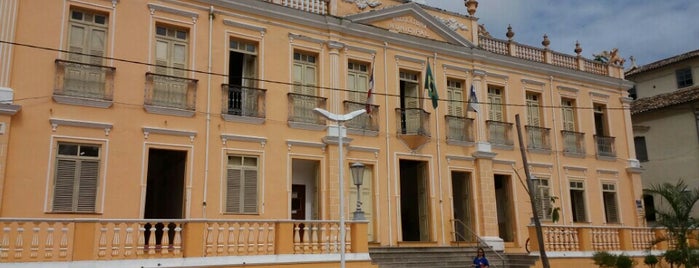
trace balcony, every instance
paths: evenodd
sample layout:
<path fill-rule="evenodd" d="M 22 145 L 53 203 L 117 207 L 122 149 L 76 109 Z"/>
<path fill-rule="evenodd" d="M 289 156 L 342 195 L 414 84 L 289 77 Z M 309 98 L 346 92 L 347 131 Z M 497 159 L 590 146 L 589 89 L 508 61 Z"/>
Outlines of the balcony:
<path fill-rule="evenodd" d="M 470 118 L 456 116 L 446 115 L 445 119 L 447 127 L 447 143 L 452 144 L 460 144 L 467 145 L 475 142 L 474 133 L 474 129 L 473 125 L 474 119 Z"/>
<path fill-rule="evenodd" d="M 536 126 L 532 126 L 526 125 L 525 129 L 527 136 L 527 149 L 537 151 L 535 150 L 542 151 L 551 151 L 550 136 L 550 129 Z"/>
<path fill-rule="evenodd" d="M 563 130 L 561 131 L 563 142 L 563 151 L 565 155 L 581 157 L 585 157 L 584 133 Z"/>
<path fill-rule="evenodd" d="M 398 137 L 402 139 L 412 150 L 416 149 L 430 139 L 429 124 L 429 113 L 420 108 L 396 108 L 395 111 L 396 112 L 397 132 Z"/>
<path fill-rule="evenodd" d="M 264 1 L 282 5 L 288 7 L 305 11 L 322 15 L 328 14 L 329 10 L 328 6 L 329 0 L 262 0 Z"/>
<path fill-rule="evenodd" d="M 363 114 L 351 120 L 346 122 L 345 125 L 349 132 L 356 134 L 364 135 L 377 136 L 379 129 L 379 105 L 371 105 L 371 113 Z M 361 103 L 349 101 L 344 101 L 344 112 L 347 113 L 358 110 L 362 109 L 366 109 L 366 103 Z"/>
<path fill-rule="evenodd" d="M 197 80 L 179 77 L 150 73 L 146 73 L 146 86 L 144 104 L 146 111 L 151 113 L 192 117 L 195 112 L 195 107 Z"/>
<path fill-rule="evenodd" d="M 234 221 L 212 220 L 119 220 L 75 219 L 5 219 L 0 219 L 0 242 L 0 263 L 19 262 L 62 262 L 88 260 L 98 261 L 163 258 L 201 258 L 227 256 L 273 255 L 284 254 L 338 254 L 341 247 L 339 223 L 335 221 L 324 221 L 238 220 Z M 345 253 L 368 253 L 367 222 L 348 222 L 345 227 L 347 235 Z"/>
<path fill-rule="evenodd" d="M 668 249 L 668 245 L 674 243 L 671 241 L 667 242 L 655 243 L 655 242 L 667 237 L 667 233 L 665 229 L 642 228 L 626 227 L 602 227 L 590 226 L 580 227 L 549 225 L 543 225 L 542 228 L 545 250 L 548 252 L 576 252 L 585 251 L 589 252 L 604 251 L 635 251 L 658 250 Z M 529 248 L 533 253 L 539 249 L 537 239 L 531 239 Z M 536 237 L 536 230 L 534 226 L 529 226 L 529 234 L 532 238 Z"/>
<path fill-rule="evenodd" d="M 615 145 L 614 146 L 615 137 L 595 135 L 594 137 L 596 145 L 597 155 L 599 157 L 603 157 L 615 159 L 616 158 Z"/>
<path fill-rule="evenodd" d="M 55 63 L 57 72 L 56 73 L 53 97 L 56 102 L 65 104 L 80 105 L 103 108 L 107 108 L 112 105 L 114 86 L 114 73 L 117 68 L 56 59 Z"/>
<path fill-rule="evenodd" d="M 300 128 L 314 130 L 321 130 L 325 128 L 325 118 L 312 110 L 315 108 L 319 108 L 326 109 L 327 98 L 309 95 L 306 95 L 294 93 L 288 93 L 288 120 L 289 126 L 296 128 Z"/>
<path fill-rule="evenodd" d="M 222 117 L 227 121 L 233 121 L 260 124 L 264 122 L 265 117 L 266 89 L 253 88 L 234 85 L 222 84 Z"/>
<path fill-rule="evenodd" d="M 513 123 L 488 120 L 486 122 L 486 126 L 488 130 L 488 140 L 493 146 L 497 146 L 509 149 L 513 148 L 514 143 L 512 136 Z"/>

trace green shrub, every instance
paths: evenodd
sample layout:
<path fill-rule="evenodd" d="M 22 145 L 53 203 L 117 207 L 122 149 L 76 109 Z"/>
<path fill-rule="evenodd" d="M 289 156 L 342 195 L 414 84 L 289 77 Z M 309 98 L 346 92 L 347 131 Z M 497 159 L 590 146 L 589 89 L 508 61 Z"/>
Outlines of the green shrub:
<path fill-rule="evenodd" d="M 616 267 L 619 268 L 629 268 L 633 267 L 634 262 L 633 261 L 629 256 L 622 254 L 616 258 Z"/>
<path fill-rule="evenodd" d="M 617 256 L 608 252 L 604 251 L 598 251 L 600 252 L 595 252 L 593 255 L 593 259 L 595 264 L 602 268 L 613 267 L 616 265 L 617 260 Z"/>
<path fill-rule="evenodd" d="M 657 257 L 655 255 L 649 254 L 650 255 L 646 255 L 644 259 L 644 264 L 651 266 L 649 267 L 654 267 L 659 261 Z"/>

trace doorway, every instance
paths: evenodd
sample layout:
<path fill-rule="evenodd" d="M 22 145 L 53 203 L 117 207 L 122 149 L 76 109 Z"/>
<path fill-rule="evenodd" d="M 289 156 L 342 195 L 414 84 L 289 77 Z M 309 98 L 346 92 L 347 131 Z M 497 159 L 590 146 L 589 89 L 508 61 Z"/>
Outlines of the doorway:
<path fill-rule="evenodd" d="M 455 241 L 461 241 L 476 242 L 475 233 L 473 223 L 473 217 L 472 198 L 470 172 L 451 171 L 453 202 L 453 215 L 454 223 Z"/>
<path fill-rule="evenodd" d="M 320 161 L 313 160 L 293 159 L 292 162 L 292 194 L 290 202 L 291 215 L 291 219 L 298 220 L 316 220 L 321 219 L 321 215 L 319 215 L 319 185 L 318 181 Z"/>
<path fill-rule="evenodd" d="M 495 174 L 494 178 L 497 212 L 497 216 L 499 235 L 505 242 L 514 242 L 514 229 L 515 223 L 512 194 L 511 188 L 511 177 L 506 175 L 499 175 Z"/>
<path fill-rule="evenodd" d="M 148 152 L 148 156 L 146 196 L 144 214 L 144 219 L 182 219 L 184 212 L 184 201 L 185 170 L 187 155 L 187 151 L 150 148 Z M 160 245 L 162 240 L 163 230 L 166 224 L 169 228 L 168 237 L 171 245 L 173 241 L 176 223 L 148 222 L 144 227 L 146 231 L 144 232 L 145 244 L 148 245 L 151 233 L 152 224 L 155 224 L 155 244 Z"/>
<path fill-rule="evenodd" d="M 427 162 L 423 161 L 405 160 L 400 160 L 400 185 L 401 213 L 402 241 L 430 241 L 429 208 L 429 194 L 427 170 Z"/>

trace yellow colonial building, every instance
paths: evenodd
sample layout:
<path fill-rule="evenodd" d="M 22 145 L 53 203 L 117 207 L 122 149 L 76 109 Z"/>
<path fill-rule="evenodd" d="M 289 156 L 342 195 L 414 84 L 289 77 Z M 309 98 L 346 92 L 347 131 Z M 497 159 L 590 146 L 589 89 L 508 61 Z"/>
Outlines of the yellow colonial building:
<path fill-rule="evenodd" d="M 645 229 L 639 164 L 635 156 L 627 90 L 633 85 L 625 80 L 619 60 L 604 63 L 583 58 L 581 46 L 571 47 L 572 55 L 549 50 L 546 35 L 540 48 L 517 43 L 511 28 L 504 39 L 493 38 L 477 20 L 477 1 L 464 1 L 464 15 L 402 0 L 1 0 L 0 7 L 0 260 L 4 267 L 27 265 L 65 267 L 184 266 L 335 267 L 341 261 L 352 267 L 380 267 L 392 252 L 405 252 L 405 259 L 435 250 L 459 252 L 462 259 L 452 261 L 463 268 L 470 260 L 473 245 L 493 247 L 489 256 L 497 268 L 514 253 L 538 253 L 516 119 L 521 118 L 521 134 L 533 184 L 534 201 L 544 226 L 544 244 L 553 263 L 588 262 L 592 252 L 601 250 L 639 252 L 648 248 L 655 232 Z M 313 109 L 319 108 L 338 115 L 366 109 L 366 113 L 339 125 Z M 349 169 L 354 162 L 364 164 L 363 183 L 357 188 Z M 366 220 L 352 220 L 358 198 Z M 432 260 L 414 267 L 431 267 L 445 259 Z M 560 220 L 553 222 L 552 211 L 560 211 Z"/>

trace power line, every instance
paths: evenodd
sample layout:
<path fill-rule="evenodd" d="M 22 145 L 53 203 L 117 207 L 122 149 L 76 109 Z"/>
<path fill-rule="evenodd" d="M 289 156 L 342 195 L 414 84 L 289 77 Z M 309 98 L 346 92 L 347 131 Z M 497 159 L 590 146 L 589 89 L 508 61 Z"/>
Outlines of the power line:
<path fill-rule="evenodd" d="M 313 85 L 302 85 L 289 82 L 246 77 L 232 77 L 226 74 L 198 70 L 194 69 L 174 67 L 159 65 L 141 61 L 113 57 L 92 55 L 87 53 L 77 52 L 37 45 L 0 40 L 0 43 L 42 50 L 65 53 L 104 59 L 109 60 L 152 67 L 166 68 L 176 70 L 191 72 L 199 74 L 217 76 L 225 78 L 242 78 L 255 81 L 290 86 L 298 86 L 309 87 L 319 89 L 352 93 L 367 93 L 362 91 L 357 91 L 344 88 L 338 88 Z M 541 108 L 563 109 L 586 110 L 596 109 L 595 107 L 575 106 L 570 107 L 566 106 L 548 105 L 537 105 Z M 528 104 L 507 103 L 473 102 L 477 104 L 496 105 L 511 107 L 528 107 Z M 388 93 L 372 92 L 372 95 L 401 98 L 401 95 Z M 441 102 L 468 104 L 468 101 L 463 100 L 459 101 L 444 99 L 437 99 Z M 630 108 L 618 107 L 605 107 L 606 110 L 630 110 Z"/>

